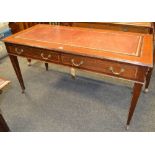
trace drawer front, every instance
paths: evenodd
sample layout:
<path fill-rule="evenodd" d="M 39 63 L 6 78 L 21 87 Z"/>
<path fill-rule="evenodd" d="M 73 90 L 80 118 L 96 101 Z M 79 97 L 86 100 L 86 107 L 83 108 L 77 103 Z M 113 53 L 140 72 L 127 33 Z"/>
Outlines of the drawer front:
<path fill-rule="evenodd" d="M 28 57 L 41 60 L 45 61 L 58 62 L 59 62 L 59 54 L 55 52 L 48 50 L 35 48 L 23 46 L 18 45 L 20 46 L 9 46 L 9 53 L 10 53 L 21 56 Z"/>
<path fill-rule="evenodd" d="M 84 69 L 101 73 L 103 73 L 114 76 L 121 77 L 129 79 L 136 79 L 137 77 L 137 72 L 138 68 L 139 67 L 126 64 L 115 62 L 114 61 L 102 60 L 100 59 L 87 57 L 79 56 L 64 54 L 62 56 L 62 63 L 65 65 L 67 65 L 79 68 Z"/>

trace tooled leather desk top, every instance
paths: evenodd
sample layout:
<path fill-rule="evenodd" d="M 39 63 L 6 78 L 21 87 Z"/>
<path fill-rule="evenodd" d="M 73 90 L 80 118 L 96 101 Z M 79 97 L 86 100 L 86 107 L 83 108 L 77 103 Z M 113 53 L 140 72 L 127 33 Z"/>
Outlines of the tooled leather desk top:
<path fill-rule="evenodd" d="M 55 50 L 59 50 L 64 52 L 73 53 L 91 56 L 102 58 L 106 58 L 114 60 L 123 61 L 130 63 L 148 66 L 152 66 L 152 36 L 148 34 L 144 34 L 127 32 L 121 32 L 109 30 L 99 30 L 87 28 L 68 27 L 62 26 L 55 26 L 40 24 L 28 29 L 6 38 L 4 41 L 5 42 L 33 46 Z"/>

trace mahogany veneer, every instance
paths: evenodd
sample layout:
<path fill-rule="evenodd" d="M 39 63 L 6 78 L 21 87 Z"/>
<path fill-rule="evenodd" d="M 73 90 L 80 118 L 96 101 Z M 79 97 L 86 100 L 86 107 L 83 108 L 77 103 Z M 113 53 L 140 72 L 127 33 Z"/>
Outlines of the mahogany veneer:
<path fill-rule="evenodd" d="M 40 24 L 33 27 L 23 31 L 4 39 L 11 61 L 23 91 L 25 88 L 22 76 L 20 70 L 17 57 L 20 56 L 40 60 L 45 62 L 49 62 L 64 65 L 71 67 L 71 74 L 74 75 L 76 69 L 88 70 L 89 71 L 101 73 L 113 77 L 126 79 L 134 82 L 133 95 L 129 112 L 127 123 L 129 125 L 141 91 L 141 89 L 146 80 L 147 88 L 149 84 L 149 79 L 146 78 L 149 77 L 149 71 L 153 66 L 153 46 L 152 35 L 148 34 L 135 33 L 129 32 L 121 32 L 109 30 L 100 30 L 94 29 L 73 27 L 59 26 L 55 26 Z"/>

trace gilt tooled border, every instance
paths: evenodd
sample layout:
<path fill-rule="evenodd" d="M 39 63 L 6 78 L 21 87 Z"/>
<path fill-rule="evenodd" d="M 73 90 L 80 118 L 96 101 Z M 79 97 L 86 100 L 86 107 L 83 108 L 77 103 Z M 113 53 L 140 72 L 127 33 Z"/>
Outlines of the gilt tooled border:
<path fill-rule="evenodd" d="M 80 46 L 73 44 L 66 43 L 54 42 L 53 40 L 53 42 L 41 40 L 32 39 L 24 37 L 22 37 L 20 35 L 13 37 L 17 39 L 19 39 L 17 38 L 22 39 L 34 41 L 49 43 L 60 44 L 58 45 L 64 46 L 62 45 L 68 46 L 82 48 L 90 49 L 100 51 L 109 52 L 117 54 L 121 54 L 125 55 L 132 56 L 140 57 L 141 48 L 143 40 L 143 36 L 138 36 L 139 38 L 138 44 L 137 46 L 136 53 L 133 53 L 129 54 L 125 52 L 124 54 L 124 52 L 120 52 L 112 50 L 101 49 L 86 47 L 88 46 Z M 107 33 L 106 31 L 105 33 Z M 131 36 L 130 34 L 129 36 Z"/>

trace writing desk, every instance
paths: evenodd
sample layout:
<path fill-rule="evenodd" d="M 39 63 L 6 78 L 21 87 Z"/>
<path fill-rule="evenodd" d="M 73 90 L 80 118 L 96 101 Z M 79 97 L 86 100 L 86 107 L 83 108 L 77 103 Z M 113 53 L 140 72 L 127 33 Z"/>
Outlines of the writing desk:
<path fill-rule="evenodd" d="M 127 121 L 127 126 L 129 125 L 135 109 L 142 87 L 147 79 L 148 74 L 148 70 L 153 67 L 153 48 L 152 35 L 148 34 L 135 33 L 129 32 L 121 32 L 109 30 L 104 30 L 74 27 L 56 26 L 47 25 L 43 24 L 40 24 L 20 32 L 4 39 L 5 44 L 10 58 L 23 92 L 24 92 L 25 88 L 17 57 L 19 56 L 34 59 L 40 60 L 46 62 L 59 64 L 71 67 L 71 73 L 74 77 L 76 73 L 76 69 L 81 69 L 104 74 L 111 77 L 120 78 L 134 82 L 133 93 Z"/>

